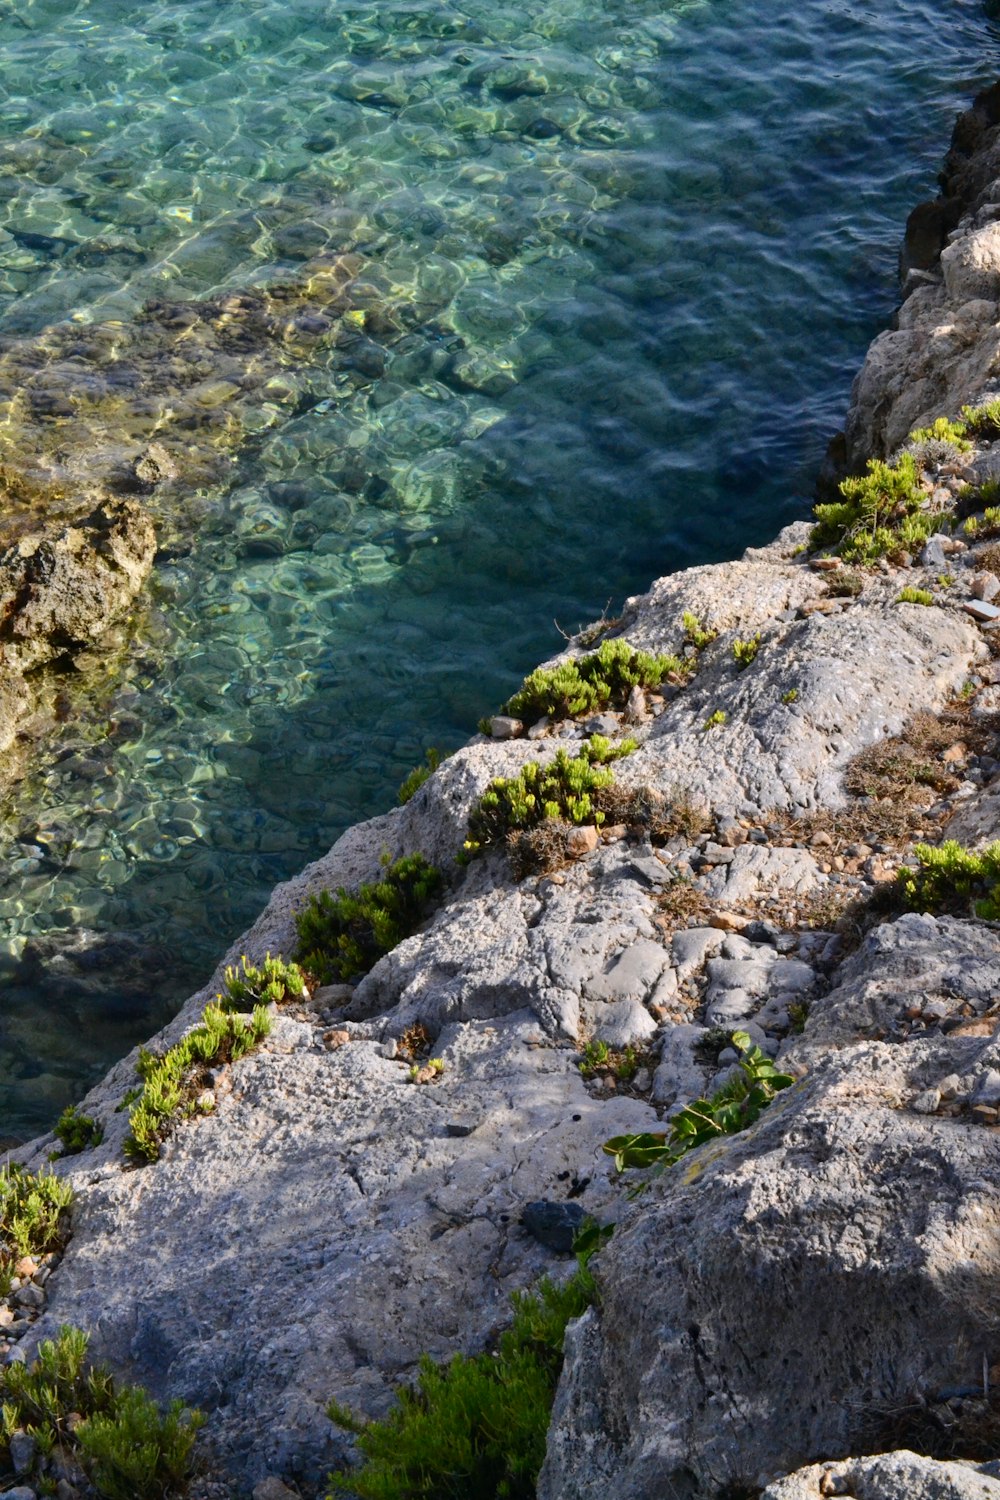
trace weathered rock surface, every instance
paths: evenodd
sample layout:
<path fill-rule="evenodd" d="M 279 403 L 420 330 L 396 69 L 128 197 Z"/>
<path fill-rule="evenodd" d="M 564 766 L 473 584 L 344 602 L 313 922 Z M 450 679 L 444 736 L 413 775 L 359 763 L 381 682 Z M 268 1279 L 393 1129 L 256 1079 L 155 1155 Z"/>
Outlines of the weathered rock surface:
<path fill-rule="evenodd" d="M 479 738 L 445 762 L 406 806 L 350 830 L 327 856 L 282 887 L 225 961 L 293 950 L 295 914 L 312 890 L 371 880 L 383 856 L 420 851 L 446 868 L 451 884 L 440 910 L 353 987 L 331 987 L 279 1017 L 264 1049 L 213 1075 L 214 1111 L 173 1131 L 157 1164 L 133 1170 L 121 1158 L 135 1058 L 125 1059 L 82 1104 L 106 1129 L 103 1145 L 57 1164 L 77 1188 L 72 1240 L 46 1285 L 46 1311 L 5 1357 L 21 1357 L 62 1322 L 80 1323 L 118 1372 L 207 1410 L 206 1445 L 237 1493 L 317 1495 L 351 1443 L 324 1415 L 331 1396 L 364 1415 L 381 1415 L 421 1357 L 481 1348 L 507 1315 L 507 1293 L 538 1280 L 579 1209 L 619 1225 L 595 1264 L 603 1300 L 570 1331 L 539 1500 L 714 1498 L 728 1485 L 772 1485 L 771 1500 L 837 1493 L 987 1500 L 999 1483 L 992 1471 L 897 1453 L 840 1459 L 900 1445 L 900 1412 L 948 1407 L 959 1431 L 1000 1357 L 1000 1061 L 995 994 L 1000 935 L 972 918 L 906 916 L 875 929 L 843 964 L 833 923 L 841 904 L 892 878 L 902 850 L 879 838 L 880 808 L 844 784 L 853 758 L 965 691 L 984 734 L 995 665 L 987 629 L 965 610 L 985 560 L 944 533 L 915 566 L 898 558 L 838 588 L 836 560 L 806 558 L 805 522 L 737 562 L 665 578 L 627 604 L 621 630 L 638 648 L 685 652 L 685 611 L 718 635 L 698 650 L 696 674 L 600 716 L 600 732 L 640 741 L 615 774 L 637 806 L 692 814 L 652 836 L 653 819 L 590 830 L 565 868 L 515 883 L 502 853 L 456 868 L 471 807 L 491 779 L 581 743 L 588 725 L 536 723 L 525 737 Z M 891 450 L 912 427 L 979 397 L 997 333 L 990 183 L 1000 175 L 1000 99 L 991 96 L 952 150 L 950 198 L 913 221 L 908 252 L 915 281 L 897 331 L 876 342 L 858 385 L 848 433 L 854 457 Z M 5 646 L 26 671 L 38 635 L 72 653 L 141 580 L 148 545 L 121 514 L 101 531 L 11 554 Z M 746 1133 L 703 1148 L 629 1201 L 600 1146 L 611 1134 L 665 1128 L 661 1121 L 729 1076 L 736 1025 L 800 1079 Z M 997 829 L 996 761 L 957 744 L 925 774 L 936 787 L 919 806 L 929 826 L 983 841 Z M 631 1078 L 582 1060 L 577 1048 L 590 1039 L 637 1051 Z M 217 991 L 222 968 L 155 1042 L 175 1041 Z M 1000 467 L 1000 444 L 968 458 L 972 474 Z M 898 601 L 903 583 L 934 589 L 930 606 Z M 760 635 L 759 650 L 740 671 L 732 648 Z M 20 1153 L 40 1166 L 51 1137 Z M 993 176 L 983 177 L 972 147 L 983 145 Z M 958 225 L 941 268 L 934 247 Z M 819 1454 L 837 1461 L 793 1474 Z"/>
<path fill-rule="evenodd" d="M 903 266 L 915 269 L 903 287 L 909 294 L 898 315 L 898 326 L 875 339 L 853 388 L 846 428 L 848 465 L 859 468 L 869 456 L 887 456 L 903 443 L 911 429 L 927 425 L 942 415 L 958 417 L 962 406 L 994 397 L 1000 390 L 993 373 L 1000 344 L 997 303 L 1000 298 L 1000 229 L 996 224 L 997 182 L 1000 178 L 1000 122 L 996 85 L 979 95 L 973 108 L 959 118 L 942 181 L 942 195 L 936 204 L 921 205 L 911 217 Z"/>
<path fill-rule="evenodd" d="M 433 1044 L 446 1069 L 433 1087 L 410 1084 L 407 1063 L 388 1059 L 363 1033 L 331 1053 L 323 1047 L 318 1027 L 280 1018 L 266 1050 L 242 1061 L 212 1116 L 178 1131 L 155 1166 L 123 1172 L 118 1164 L 125 1116 L 115 1114 L 129 1070 L 122 1068 L 86 1105 L 108 1123 L 108 1141 L 84 1163 L 69 1162 L 80 1197 L 70 1255 L 52 1279 L 49 1315 L 38 1325 L 38 1337 L 66 1321 L 94 1330 L 92 1350 L 163 1396 L 178 1396 L 211 1412 L 209 1439 L 246 1494 L 261 1478 L 278 1474 L 316 1489 L 346 1450 L 346 1440 L 324 1416 L 330 1395 L 363 1412 L 385 1411 L 395 1382 L 411 1372 L 422 1348 L 439 1358 L 479 1346 L 508 1316 L 508 1292 L 535 1281 L 557 1263 L 518 1222 L 533 1199 L 563 1200 L 604 1217 L 618 1212 L 601 1143 L 609 1130 L 641 1129 L 650 1111 L 636 1099 L 595 1100 L 587 1093 L 567 1050 L 550 1047 L 532 1016 L 521 1012 L 497 1025 L 484 1020 L 446 1027 Z M 447 1127 L 457 1111 L 476 1124 L 469 1134 L 454 1136 Z"/>
<path fill-rule="evenodd" d="M 731 1481 L 793 1469 L 807 1453 L 865 1451 L 899 1407 L 946 1389 L 981 1385 L 983 1357 L 992 1362 L 1000 1346 L 1000 1170 L 993 1133 L 969 1122 L 921 1116 L 905 1106 L 932 1073 L 970 1074 L 997 1062 L 995 1038 L 943 1037 L 902 1046 L 858 1043 L 814 1063 L 810 1077 L 778 1099 L 750 1131 L 707 1148 L 649 1189 L 600 1258 L 601 1309 L 589 1312 L 572 1331 L 539 1491 L 540 1500 L 587 1500 L 613 1492 L 627 1500 L 664 1494 L 708 1495 Z"/>

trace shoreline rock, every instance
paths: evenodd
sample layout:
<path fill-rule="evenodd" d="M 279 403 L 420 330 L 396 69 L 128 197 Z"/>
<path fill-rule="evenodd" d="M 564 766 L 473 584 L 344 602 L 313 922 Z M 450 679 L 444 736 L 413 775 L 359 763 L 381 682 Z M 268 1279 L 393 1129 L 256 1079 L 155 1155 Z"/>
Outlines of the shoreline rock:
<path fill-rule="evenodd" d="M 77 1191 L 72 1231 L 47 1308 L 17 1354 L 66 1321 L 91 1329 L 93 1353 L 161 1398 L 177 1397 L 207 1410 L 206 1453 L 239 1496 L 279 1479 L 315 1496 L 352 1447 L 324 1414 L 329 1398 L 377 1418 L 420 1359 L 482 1348 L 506 1318 L 507 1296 L 560 1264 L 523 1217 L 591 1214 L 618 1227 L 595 1263 L 602 1303 L 571 1328 L 539 1492 L 541 1500 L 718 1496 L 726 1484 L 773 1488 L 773 1500 L 845 1490 L 877 1500 L 905 1469 L 934 1496 L 992 1495 L 996 1476 L 927 1458 L 855 1459 L 785 1479 L 819 1456 L 907 1446 L 899 1411 L 948 1409 L 960 1439 L 993 1412 L 981 1371 L 1000 1364 L 1000 1175 L 995 1148 L 1000 1082 L 992 993 L 1000 936 L 975 919 L 903 915 L 857 937 L 844 914 L 892 883 L 916 836 L 965 830 L 980 843 L 1000 833 L 991 622 L 983 545 L 942 532 L 919 558 L 894 556 L 858 575 L 832 559 L 810 558 L 804 521 L 738 561 L 666 577 L 627 604 L 618 632 L 643 651 L 684 653 L 697 616 L 697 670 L 678 691 L 631 697 L 626 711 L 601 715 L 601 732 L 639 742 L 615 770 L 624 812 L 562 866 L 516 881 L 502 853 L 456 866 L 471 809 L 490 781 L 587 738 L 583 721 L 529 725 L 532 737 L 478 738 L 441 765 L 407 805 L 349 830 L 327 856 L 275 891 L 267 909 L 154 1044 L 176 1041 L 217 993 L 226 963 L 292 950 L 295 913 L 311 891 L 373 879 L 385 854 L 421 853 L 446 867 L 451 884 L 440 910 L 353 986 L 276 1015 L 266 1046 L 213 1076 L 210 1112 L 175 1129 L 155 1165 L 129 1169 L 121 1156 L 137 1054 L 122 1060 L 80 1106 L 104 1128 L 102 1144 L 56 1165 Z M 955 355 L 996 338 L 997 301 L 963 303 L 970 341 L 936 332 L 980 224 L 981 203 L 958 221 L 942 269 L 923 269 L 897 333 L 876 339 L 857 384 L 847 432 L 855 454 L 896 449 L 916 422 L 952 415 L 990 390 L 988 370 Z M 672 1109 L 729 1077 L 735 1024 L 800 1078 L 748 1131 L 702 1148 L 631 1203 L 601 1144 L 615 1134 L 660 1128 Z M 926 453 L 927 504 L 955 508 L 962 484 L 1000 467 L 1000 441 L 985 438 L 970 450 Z M 640 1052 L 633 1077 L 578 1064 L 587 1038 Z M 414 1088 L 401 1045 L 419 1021 L 443 1069 Z M 980 103 L 976 147 L 992 160 L 1000 130 Z M 51 1136 L 17 1153 L 30 1166 L 45 1162 Z M 960 168 L 979 183 L 978 154 Z M 669 824 L 671 806 L 699 813 Z"/>
<path fill-rule="evenodd" d="M 38 684 L 37 673 L 60 664 L 85 669 L 87 652 L 106 649 L 115 627 L 128 616 L 151 570 L 157 543 L 151 518 L 136 500 L 124 498 L 99 501 L 91 510 L 70 523 L 54 521 L 23 536 L 0 554 L 0 753 L 10 750 L 25 719 L 41 705 L 50 683 Z"/>

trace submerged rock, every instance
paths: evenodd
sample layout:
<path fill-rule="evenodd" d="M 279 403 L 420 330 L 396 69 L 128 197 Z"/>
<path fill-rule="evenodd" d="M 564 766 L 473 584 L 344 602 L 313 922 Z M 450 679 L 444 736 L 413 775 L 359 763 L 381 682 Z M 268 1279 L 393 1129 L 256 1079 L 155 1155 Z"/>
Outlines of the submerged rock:
<path fill-rule="evenodd" d="M 152 567 L 156 540 L 151 518 L 135 499 L 108 499 L 71 525 L 55 524 L 22 537 L 0 556 L 0 750 L 10 747 L 20 722 L 35 703 L 26 675 L 54 662 L 71 662 L 76 655 L 101 642 L 111 628 L 128 615 Z"/>

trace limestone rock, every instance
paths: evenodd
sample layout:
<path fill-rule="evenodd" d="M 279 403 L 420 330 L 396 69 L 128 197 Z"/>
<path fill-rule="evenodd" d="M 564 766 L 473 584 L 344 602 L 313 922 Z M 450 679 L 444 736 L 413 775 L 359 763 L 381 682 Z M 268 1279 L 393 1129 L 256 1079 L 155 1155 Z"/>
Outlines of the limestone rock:
<path fill-rule="evenodd" d="M 903 1450 L 833 1463 L 811 1465 L 767 1486 L 760 1500 L 824 1500 L 829 1495 L 846 1494 L 858 1500 L 947 1500 L 1000 1500 L 1000 1476 L 995 1463 L 986 1464 L 940 1461 Z"/>
<path fill-rule="evenodd" d="M 556 1402 L 538 1500 L 596 1500 L 612 1491 L 623 1500 L 648 1500 L 663 1494 L 712 1495 L 739 1476 L 789 1471 L 814 1452 L 845 1452 L 865 1441 L 874 1412 L 892 1413 L 904 1399 L 981 1380 L 982 1352 L 1000 1332 L 996 1287 L 1000 1268 L 1000 1169 L 990 1132 L 974 1126 L 900 1111 L 931 1070 L 965 1074 L 997 1056 L 994 1040 L 941 1037 L 904 1047 L 861 1042 L 827 1057 L 807 1080 L 779 1097 L 750 1131 L 705 1147 L 654 1182 L 596 1262 L 602 1303 L 575 1328 Z"/>

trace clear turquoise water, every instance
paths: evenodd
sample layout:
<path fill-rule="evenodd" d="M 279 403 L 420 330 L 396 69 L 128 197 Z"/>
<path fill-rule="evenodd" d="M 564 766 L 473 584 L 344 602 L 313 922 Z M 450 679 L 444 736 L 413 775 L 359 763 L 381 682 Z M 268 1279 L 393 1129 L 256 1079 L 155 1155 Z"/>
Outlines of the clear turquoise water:
<path fill-rule="evenodd" d="M 800 512 L 866 344 L 893 308 L 896 246 L 908 207 L 931 192 L 956 109 L 997 71 L 998 37 L 975 0 L 743 0 L 435 4 L 428 0 L 220 0 L 134 5 L 124 0 L 0 0 L 0 338 L 30 340 L 54 322 L 136 321 L 151 297 L 196 297 L 296 276 L 316 252 L 358 250 L 380 295 L 416 308 L 413 329 L 393 342 L 369 339 L 293 370 L 294 399 L 263 407 L 232 484 L 197 495 L 197 520 L 157 565 L 152 607 L 122 684 L 106 711 L 59 727 L 48 769 L 23 789 L 0 832 L 0 1136 L 42 1128 L 116 1056 L 162 1021 L 259 910 L 272 886 L 326 848 L 347 824 L 386 807 L 427 744 L 455 747 L 559 637 L 666 570 L 730 555 Z"/>

